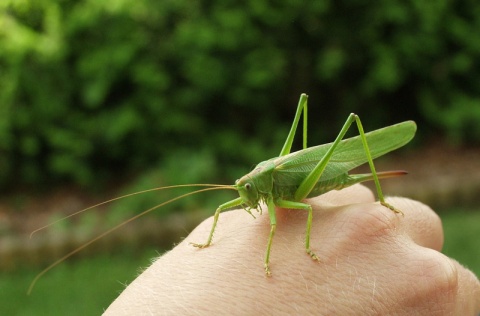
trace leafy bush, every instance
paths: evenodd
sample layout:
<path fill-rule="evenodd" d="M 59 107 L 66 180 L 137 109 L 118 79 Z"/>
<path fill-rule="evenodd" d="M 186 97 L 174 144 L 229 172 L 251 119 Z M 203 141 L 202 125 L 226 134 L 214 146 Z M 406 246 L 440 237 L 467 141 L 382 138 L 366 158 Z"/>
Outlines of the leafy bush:
<path fill-rule="evenodd" d="M 161 163 L 176 152 L 208 151 L 217 161 L 218 175 L 228 177 L 238 165 L 250 165 L 277 153 L 287 132 L 300 92 L 310 94 L 310 141 L 316 143 L 332 139 L 350 111 L 360 114 L 367 130 L 410 118 L 420 121 L 423 132 L 440 130 L 457 143 L 480 139 L 480 118 L 478 64 L 480 49 L 480 39 L 475 35 L 480 23 L 480 5 L 475 2 L 319 1 L 191 1 L 115 0 L 103 1 L 5 0 L 0 5 L 0 156 L 0 184 L 39 184 L 73 181 L 85 186 L 101 185 L 104 181 Z"/>

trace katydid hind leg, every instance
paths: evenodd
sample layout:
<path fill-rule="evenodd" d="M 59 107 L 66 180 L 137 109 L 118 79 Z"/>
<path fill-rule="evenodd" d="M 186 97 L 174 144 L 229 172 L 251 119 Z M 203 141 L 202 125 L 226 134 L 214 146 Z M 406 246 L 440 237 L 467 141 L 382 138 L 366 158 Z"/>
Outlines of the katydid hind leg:
<path fill-rule="evenodd" d="M 348 118 L 337 137 L 327 152 L 309 174 L 302 182 L 296 191 L 294 197 L 295 201 L 300 201 L 307 197 L 314 187 L 320 178 L 323 173 L 335 150 L 340 142 L 344 137 L 349 128 L 355 119 L 356 115 L 352 113 Z"/>
<path fill-rule="evenodd" d="M 396 213 L 404 216 L 404 213 L 385 201 L 385 199 L 381 187 L 378 175 L 375 168 L 368 145 L 361 121 L 357 114 L 355 118 L 359 132 L 368 162 L 372 175 L 380 204 L 386 207 Z"/>
<path fill-rule="evenodd" d="M 294 137 L 303 111 L 303 149 L 307 148 L 307 113 L 308 111 L 307 106 L 308 96 L 305 94 L 301 94 L 297 108 L 293 123 L 290 130 L 285 143 L 279 155 L 279 156 L 283 156 L 290 153 Z"/>
<path fill-rule="evenodd" d="M 385 202 L 385 201 L 378 177 L 368 145 L 361 121 L 357 114 L 351 113 L 345 123 L 332 145 L 324 156 L 306 178 L 302 182 L 295 193 L 294 197 L 297 202 L 307 197 L 314 187 L 320 178 L 328 164 L 335 150 L 344 137 L 347 132 L 355 120 L 357 126 L 364 149 L 376 188 L 378 197 L 381 204 L 388 208 L 396 213 L 403 213 L 391 205 Z"/>
<path fill-rule="evenodd" d="M 240 198 L 236 198 L 236 199 L 230 201 L 223 204 L 218 207 L 214 215 L 213 223 L 207 240 L 206 243 L 201 244 L 197 243 L 189 243 L 195 247 L 200 248 L 205 248 L 211 245 L 214 233 L 218 220 L 220 213 L 225 210 L 234 207 L 241 205 L 244 201 Z"/>

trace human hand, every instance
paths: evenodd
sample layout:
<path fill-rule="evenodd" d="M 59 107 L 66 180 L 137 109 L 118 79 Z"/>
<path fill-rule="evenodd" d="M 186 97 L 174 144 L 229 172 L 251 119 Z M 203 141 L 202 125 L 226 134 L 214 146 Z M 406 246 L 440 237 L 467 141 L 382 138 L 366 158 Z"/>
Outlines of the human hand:
<path fill-rule="evenodd" d="M 387 315 L 477 315 L 480 311 L 480 284 L 475 275 L 455 261 L 440 253 L 443 243 L 443 232 L 440 219 L 430 208 L 418 202 L 403 198 L 388 198 L 388 202 L 405 213 L 404 218 L 375 202 L 372 192 L 360 184 L 340 191 L 333 191 L 308 201 L 314 209 L 310 248 L 320 257 L 320 262 L 313 261 L 305 252 L 304 245 L 307 211 L 277 209 L 277 226 L 270 259 L 271 277 L 265 277 L 263 261 L 270 226 L 267 210 L 255 220 L 243 210 L 221 213 L 212 246 L 204 249 L 193 248 L 188 242 L 203 242 L 207 238 L 212 222 L 212 217 L 200 224 L 184 241 L 158 259 L 124 290 L 106 311 L 105 315 L 186 314 L 256 314 Z"/>

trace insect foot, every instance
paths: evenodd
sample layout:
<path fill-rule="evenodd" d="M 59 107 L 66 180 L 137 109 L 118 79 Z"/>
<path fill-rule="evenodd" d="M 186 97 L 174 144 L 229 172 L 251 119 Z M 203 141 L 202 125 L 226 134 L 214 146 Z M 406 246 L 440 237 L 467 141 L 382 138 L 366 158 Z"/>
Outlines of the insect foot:
<path fill-rule="evenodd" d="M 190 242 L 190 243 L 193 247 L 200 248 L 200 249 L 205 248 L 211 245 L 209 244 L 211 243 L 199 244 Z"/>
<path fill-rule="evenodd" d="M 318 261 L 319 261 L 319 258 L 314 252 L 309 249 L 306 250 L 307 253 L 313 260 Z"/>
<path fill-rule="evenodd" d="M 271 273 L 268 263 L 265 263 L 264 267 L 266 276 L 269 277 L 271 277 L 272 274 Z"/>
<path fill-rule="evenodd" d="M 393 212 L 397 214 L 401 214 L 404 218 L 404 214 L 401 210 L 397 209 L 393 206 L 385 202 L 381 202 L 381 206 L 382 205 L 393 211 Z"/>

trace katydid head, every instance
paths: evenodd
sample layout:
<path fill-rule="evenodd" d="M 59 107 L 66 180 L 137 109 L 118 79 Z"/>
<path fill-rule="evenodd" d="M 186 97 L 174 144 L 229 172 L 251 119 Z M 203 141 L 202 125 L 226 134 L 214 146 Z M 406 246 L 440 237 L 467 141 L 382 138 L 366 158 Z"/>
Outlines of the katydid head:
<path fill-rule="evenodd" d="M 260 199 L 258 190 L 252 178 L 251 179 L 248 175 L 243 177 L 235 182 L 235 186 L 238 192 L 244 203 L 248 206 L 252 208 L 256 208 Z"/>

